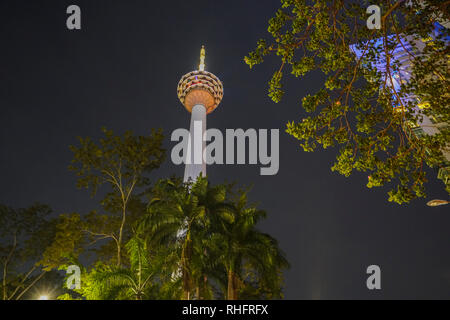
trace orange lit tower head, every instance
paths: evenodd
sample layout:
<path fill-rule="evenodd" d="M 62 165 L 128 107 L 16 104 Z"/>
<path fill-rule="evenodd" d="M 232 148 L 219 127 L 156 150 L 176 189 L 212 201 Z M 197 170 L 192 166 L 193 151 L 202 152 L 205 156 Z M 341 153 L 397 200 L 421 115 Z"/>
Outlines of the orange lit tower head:
<path fill-rule="evenodd" d="M 223 86 L 221 81 L 212 73 L 205 71 L 205 49 L 203 45 L 200 52 L 200 62 L 198 70 L 190 72 L 182 76 L 178 84 L 177 90 L 178 98 L 190 113 L 195 105 L 202 105 L 205 107 L 207 114 L 211 113 L 218 106 L 222 99 L 223 95 Z"/>

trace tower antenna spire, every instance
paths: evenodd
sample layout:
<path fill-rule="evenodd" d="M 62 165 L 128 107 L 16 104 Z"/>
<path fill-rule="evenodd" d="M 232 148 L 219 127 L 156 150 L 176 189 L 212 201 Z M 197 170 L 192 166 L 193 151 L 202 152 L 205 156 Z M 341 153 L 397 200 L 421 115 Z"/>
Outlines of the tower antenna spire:
<path fill-rule="evenodd" d="M 204 71 L 205 69 L 205 60 L 206 52 L 203 44 L 202 47 L 200 51 L 200 60 L 199 69 L 200 71 Z"/>

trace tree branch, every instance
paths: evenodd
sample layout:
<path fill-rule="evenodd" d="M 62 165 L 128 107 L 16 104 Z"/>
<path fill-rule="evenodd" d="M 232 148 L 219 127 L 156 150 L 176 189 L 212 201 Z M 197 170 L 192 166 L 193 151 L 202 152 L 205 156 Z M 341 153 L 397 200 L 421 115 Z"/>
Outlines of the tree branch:
<path fill-rule="evenodd" d="M 24 294 L 35 284 L 48 272 L 44 270 L 31 284 L 22 291 L 16 299 L 17 300 L 19 300 L 23 295 Z"/>

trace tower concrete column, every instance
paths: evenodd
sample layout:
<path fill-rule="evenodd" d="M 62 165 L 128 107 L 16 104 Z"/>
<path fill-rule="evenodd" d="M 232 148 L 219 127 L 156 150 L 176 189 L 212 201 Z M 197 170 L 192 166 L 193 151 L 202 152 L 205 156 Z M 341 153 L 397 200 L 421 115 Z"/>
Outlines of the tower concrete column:
<path fill-rule="evenodd" d="M 206 110 L 205 106 L 201 104 L 198 104 L 193 107 L 191 112 L 190 133 L 187 150 L 188 150 L 186 161 L 184 176 L 184 181 L 186 182 L 190 180 L 195 181 L 201 173 L 204 178 L 206 175 L 206 163 L 203 155 L 206 145 L 206 143 L 203 138 L 206 131 Z"/>

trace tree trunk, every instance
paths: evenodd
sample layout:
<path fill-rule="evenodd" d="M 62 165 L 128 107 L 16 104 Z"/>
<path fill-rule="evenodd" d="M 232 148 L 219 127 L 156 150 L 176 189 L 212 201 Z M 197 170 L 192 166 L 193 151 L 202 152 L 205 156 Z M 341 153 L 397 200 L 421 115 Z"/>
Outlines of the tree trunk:
<path fill-rule="evenodd" d="M 7 287 L 6 283 L 7 277 L 7 267 L 10 260 L 16 248 L 17 244 L 17 230 L 14 234 L 14 240 L 12 248 L 4 262 L 3 275 L 3 300 L 7 300 Z"/>
<path fill-rule="evenodd" d="M 234 297 L 234 285 L 233 274 L 232 270 L 229 270 L 228 273 L 228 279 L 227 296 L 227 300 L 235 300 Z"/>
<path fill-rule="evenodd" d="M 200 290 L 200 286 L 199 283 L 196 287 L 196 296 L 197 300 L 201 300 Z"/>
<path fill-rule="evenodd" d="M 228 279 L 227 296 L 227 300 L 237 300 L 238 298 L 238 279 L 235 273 L 231 270 L 229 270 L 228 273 Z"/>
<path fill-rule="evenodd" d="M 183 300 L 190 300 L 190 295 L 189 291 L 185 290 L 183 290 L 182 299 Z"/>
<path fill-rule="evenodd" d="M 185 300 L 190 300 L 191 282 L 189 266 L 190 258 L 190 235 L 187 231 L 186 238 L 182 252 L 181 260 L 182 276 L 182 292 L 183 290 L 182 299 Z"/>
<path fill-rule="evenodd" d="M 121 263 L 121 249 L 122 243 L 123 231 L 126 220 L 126 203 L 124 203 L 123 206 L 122 220 L 121 225 L 119 231 L 119 235 L 117 243 L 117 266 L 120 267 Z"/>
<path fill-rule="evenodd" d="M 234 272 L 233 275 L 233 300 L 238 300 L 238 278 Z"/>
<path fill-rule="evenodd" d="M 120 267 L 121 261 L 121 247 L 120 242 L 118 242 L 117 247 L 117 267 Z"/>
<path fill-rule="evenodd" d="M 204 299 L 211 299 L 211 296 L 210 298 L 209 293 L 207 289 L 207 283 L 208 279 L 206 275 L 203 276 L 202 290 L 202 294 L 201 298 Z"/>

